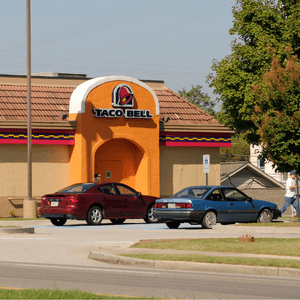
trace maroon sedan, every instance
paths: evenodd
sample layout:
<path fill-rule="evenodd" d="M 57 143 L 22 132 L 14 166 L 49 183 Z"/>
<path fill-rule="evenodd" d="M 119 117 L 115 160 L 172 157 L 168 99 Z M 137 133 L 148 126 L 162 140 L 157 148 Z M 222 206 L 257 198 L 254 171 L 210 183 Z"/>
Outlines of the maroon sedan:
<path fill-rule="evenodd" d="M 135 219 L 142 218 L 148 223 L 154 223 L 159 221 L 153 217 L 154 204 L 157 197 L 145 196 L 126 185 L 118 183 L 82 183 L 67 187 L 53 194 L 45 195 L 41 197 L 42 202 L 40 212 L 41 217 L 50 219 L 53 225 L 60 226 L 64 225 L 68 219 L 86 220 L 89 225 L 99 225 L 103 219 L 108 219 L 115 224 L 121 224 L 127 219 Z"/>

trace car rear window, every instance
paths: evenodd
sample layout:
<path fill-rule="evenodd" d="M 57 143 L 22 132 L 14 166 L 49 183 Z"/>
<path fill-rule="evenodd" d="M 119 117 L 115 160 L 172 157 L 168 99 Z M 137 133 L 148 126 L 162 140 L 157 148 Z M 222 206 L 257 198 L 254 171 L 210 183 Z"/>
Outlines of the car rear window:
<path fill-rule="evenodd" d="M 191 188 L 187 188 L 175 194 L 172 198 L 181 198 L 186 197 L 191 198 L 189 197 L 201 199 L 204 195 L 208 192 L 209 188 L 193 187 L 189 187 Z"/>
<path fill-rule="evenodd" d="M 85 183 L 83 184 L 78 184 L 67 187 L 57 192 L 58 193 L 84 193 L 91 189 L 97 185 L 96 183 Z"/>

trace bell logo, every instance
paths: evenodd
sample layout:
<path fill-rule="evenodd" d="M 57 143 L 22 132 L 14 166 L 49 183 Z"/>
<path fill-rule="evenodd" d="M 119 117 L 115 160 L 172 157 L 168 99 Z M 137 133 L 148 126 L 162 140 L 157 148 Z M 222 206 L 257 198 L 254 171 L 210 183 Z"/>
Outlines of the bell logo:
<path fill-rule="evenodd" d="M 125 84 L 119 84 L 113 89 L 112 98 L 112 105 L 115 107 L 134 107 L 134 96 L 131 87 Z"/>

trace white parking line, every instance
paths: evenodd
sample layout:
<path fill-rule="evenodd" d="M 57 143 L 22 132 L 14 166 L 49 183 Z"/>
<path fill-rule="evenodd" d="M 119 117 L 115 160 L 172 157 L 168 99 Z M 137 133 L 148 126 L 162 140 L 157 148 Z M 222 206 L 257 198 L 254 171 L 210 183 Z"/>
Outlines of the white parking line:
<path fill-rule="evenodd" d="M 152 276 L 160 274 L 157 272 L 146 272 L 133 270 L 133 271 L 128 270 L 116 269 L 106 269 L 102 268 L 100 269 L 84 267 L 80 267 L 62 266 L 58 266 L 44 265 L 26 264 L 14 264 L 17 266 L 33 267 L 40 268 L 47 268 L 66 269 L 79 270 L 98 271 L 112 272 L 116 272 L 121 273 L 119 272 L 128 273 L 134 273 L 148 275 L 152 275 Z"/>
<path fill-rule="evenodd" d="M 52 240 L 56 238 L 47 238 L 31 237 L 33 238 L 29 237 L 21 237 L 23 238 L 19 237 L 0 237 L 0 240 Z"/>
<path fill-rule="evenodd" d="M 124 243 L 132 244 L 135 242 L 131 241 L 102 241 L 96 242 L 98 241 L 94 241 L 92 242 L 84 242 L 87 243 L 95 243 L 99 244 L 97 243 L 106 244 L 126 244 Z"/>

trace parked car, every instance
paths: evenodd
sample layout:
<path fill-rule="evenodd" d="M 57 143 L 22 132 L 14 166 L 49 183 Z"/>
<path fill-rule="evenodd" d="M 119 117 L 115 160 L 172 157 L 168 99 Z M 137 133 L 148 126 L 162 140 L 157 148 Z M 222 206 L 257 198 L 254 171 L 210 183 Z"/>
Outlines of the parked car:
<path fill-rule="evenodd" d="M 48 218 L 55 226 L 61 226 L 65 224 L 68 219 L 86 220 L 89 225 L 99 225 L 103 219 L 108 219 L 115 224 L 121 224 L 127 219 L 135 219 L 142 218 L 148 223 L 154 223 L 158 221 L 153 217 L 154 205 L 157 197 L 145 196 L 126 185 L 118 183 L 82 183 L 69 186 L 55 193 L 42 196 L 40 212 L 41 217 Z"/>
<path fill-rule="evenodd" d="M 227 224 L 233 224 L 237 222 L 243 223 L 250 222 L 255 222 L 268 223 L 282 215 L 276 204 L 265 201 L 252 199 L 236 188 L 229 186 L 192 186 L 184 189 L 167 199 L 158 199 L 155 204 L 154 217 L 166 223 L 169 228 L 177 229 L 181 223 L 199 224 L 204 228 L 211 229 L 216 223 Z"/>

